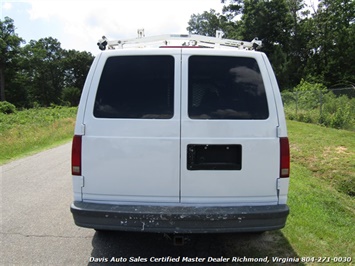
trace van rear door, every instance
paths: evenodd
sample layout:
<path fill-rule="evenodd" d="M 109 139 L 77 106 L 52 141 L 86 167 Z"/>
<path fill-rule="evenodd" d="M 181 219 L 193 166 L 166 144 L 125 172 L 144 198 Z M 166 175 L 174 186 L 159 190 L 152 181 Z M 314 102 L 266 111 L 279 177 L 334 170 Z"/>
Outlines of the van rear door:
<path fill-rule="evenodd" d="M 212 56 L 206 49 L 182 49 L 182 95 L 181 136 L 181 203 L 217 204 L 222 203 L 237 205 L 264 205 L 277 204 L 277 189 L 276 185 L 279 174 L 279 140 L 277 136 L 278 118 L 274 100 L 273 91 L 261 53 L 246 51 L 229 51 L 215 50 Z"/>
<path fill-rule="evenodd" d="M 179 202 L 180 168 L 180 68 L 181 55 L 180 50 L 160 49 L 153 49 L 149 51 L 143 50 L 124 50 L 102 53 L 96 69 L 102 75 L 94 75 L 86 106 L 93 106 L 93 110 L 87 110 L 84 119 L 85 133 L 82 137 L 82 174 L 84 178 L 84 186 L 82 190 L 83 200 L 87 202 L 96 201 L 112 203 L 127 202 L 144 202 L 148 203 L 161 202 Z"/>

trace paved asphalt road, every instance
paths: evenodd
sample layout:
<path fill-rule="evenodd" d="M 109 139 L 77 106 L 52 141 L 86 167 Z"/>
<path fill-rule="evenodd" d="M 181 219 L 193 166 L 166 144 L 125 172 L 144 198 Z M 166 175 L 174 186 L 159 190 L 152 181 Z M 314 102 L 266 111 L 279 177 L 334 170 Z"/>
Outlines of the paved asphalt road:
<path fill-rule="evenodd" d="M 243 235 L 203 235 L 183 236 L 185 244 L 181 246 L 176 246 L 168 235 L 159 234 L 114 232 L 108 233 L 98 233 L 90 229 L 80 228 L 74 225 L 70 209 L 72 198 L 70 167 L 70 157 L 71 143 L 0 166 L 0 184 L 1 188 L 0 203 L 1 240 L 0 245 L 0 265 L 102 265 L 102 263 L 90 263 L 90 261 L 109 261 L 113 258 L 118 262 L 121 257 L 128 261 L 117 265 L 147 265 L 147 263 L 127 263 L 130 261 L 149 260 L 157 258 L 157 262 L 165 260 L 171 262 L 171 258 L 177 258 L 188 257 L 192 259 L 197 257 L 205 258 L 205 263 L 209 257 L 217 258 L 239 256 L 238 248 L 249 248 L 245 245 L 253 247 L 256 242 L 266 246 L 273 241 L 267 234 L 263 236 Z M 154 263 L 156 265 L 178 265 L 181 263 Z M 111 265 L 116 263 L 105 263 Z"/>

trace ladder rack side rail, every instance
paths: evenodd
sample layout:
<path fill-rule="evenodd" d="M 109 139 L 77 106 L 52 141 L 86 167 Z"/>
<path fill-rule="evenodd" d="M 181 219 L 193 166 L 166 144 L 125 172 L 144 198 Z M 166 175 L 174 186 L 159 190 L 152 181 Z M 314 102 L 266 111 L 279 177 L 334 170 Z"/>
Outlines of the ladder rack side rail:
<path fill-rule="evenodd" d="M 145 37 L 128 39 L 116 40 L 114 40 L 108 41 L 108 46 L 114 47 L 112 46 L 118 46 L 126 44 L 139 44 L 157 42 L 161 41 L 174 40 L 181 40 L 188 39 L 189 35 L 180 35 L 177 37 L 178 35 L 168 34 L 164 34 L 166 35 L 161 35 Z"/>
<path fill-rule="evenodd" d="M 248 45 L 248 44 L 252 45 L 252 43 L 250 42 L 243 41 L 230 39 L 226 39 L 207 36 L 199 35 L 190 35 L 190 38 L 193 40 L 197 40 L 202 42 L 213 43 L 227 44 L 230 43 L 237 45 Z"/>
<path fill-rule="evenodd" d="M 175 40 L 179 40 L 194 41 L 203 43 L 214 44 L 215 46 L 218 44 L 226 46 L 240 48 L 238 47 L 253 48 L 253 42 L 249 42 L 229 39 L 223 39 L 219 38 L 200 35 L 189 34 L 183 35 L 185 34 L 164 34 L 166 35 L 161 35 L 146 37 L 128 39 L 107 41 L 107 46 L 113 48 L 114 46 L 118 46 L 123 49 L 123 45 L 128 44 L 134 45 L 148 43 L 163 41 Z"/>

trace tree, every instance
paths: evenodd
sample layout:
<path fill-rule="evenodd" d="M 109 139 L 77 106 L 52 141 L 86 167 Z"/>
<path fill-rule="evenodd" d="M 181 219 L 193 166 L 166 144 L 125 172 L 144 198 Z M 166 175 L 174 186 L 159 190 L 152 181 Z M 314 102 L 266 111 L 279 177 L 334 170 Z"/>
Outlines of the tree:
<path fill-rule="evenodd" d="M 209 12 L 205 11 L 201 14 L 196 14 L 198 15 L 192 14 L 190 20 L 189 20 L 187 29 L 190 33 L 208 36 L 215 36 L 217 30 L 222 30 L 223 26 L 223 21 L 221 21 L 221 15 L 214 10 L 215 9 L 210 9 L 210 11 Z"/>
<path fill-rule="evenodd" d="M 88 72 L 94 58 L 91 53 L 85 52 L 80 52 L 73 50 L 64 51 L 64 59 L 62 60 L 62 64 L 64 71 L 64 86 L 61 97 L 62 101 L 68 103 L 72 106 L 77 106 L 79 102 L 81 94 L 86 78 Z"/>
<path fill-rule="evenodd" d="M 0 101 L 6 101 L 5 92 L 5 70 L 12 65 L 14 65 L 16 57 L 18 54 L 20 49 L 20 45 L 24 40 L 18 36 L 15 32 L 14 20 L 6 16 L 4 21 L 0 21 Z"/>
<path fill-rule="evenodd" d="M 288 7 L 290 13 L 291 21 L 291 27 L 290 34 L 289 45 L 287 53 L 289 63 L 287 68 L 289 84 L 288 87 L 293 87 L 300 82 L 303 77 L 304 72 L 305 64 L 308 59 L 309 55 L 308 43 L 310 34 L 309 28 L 310 24 L 309 16 L 310 12 L 308 9 L 305 9 L 306 6 L 303 0 L 287 0 L 286 3 Z"/>
<path fill-rule="evenodd" d="M 61 97 L 64 103 L 67 103 L 71 106 L 76 106 L 79 104 L 81 93 L 80 89 L 76 87 L 64 87 L 62 93 L 62 97 Z"/>
<path fill-rule="evenodd" d="M 313 31 L 320 27 L 310 15 L 310 11 L 305 8 L 304 0 L 223 0 L 223 15 L 216 13 L 217 18 L 212 19 L 220 22 L 219 26 L 226 34 L 227 38 L 246 40 L 252 40 L 255 36 L 263 41 L 263 46 L 262 51 L 267 54 L 273 66 L 281 88 L 289 88 L 294 86 L 300 82 L 301 78 L 310 73 L 306 66 L 308 61 L 312 56 L 312 40 L 315 35 Z M 200 15 L 203 22 L 204 32 L 208 32 L 208 24 L 213 20 L 206 19 L 210 17 L 204 12 L 205 16 Z M 199 20 L 195 19 L 195 24 L 189 24 L 195 29 L 199 29 Z M 324 66 L 317 64 L 321 68 Z"/>
<path fill-rule="evenodd" d="M 329 86 L 340 84 L 355 84 L 355 53 L 355 1 L 351 0 L 322 0 L 319 4 L 317 12 L 312 17 L 310 36 L 312 36 L 309 41 L 308 46 L 310 50 L 310 55 L 305 69 L 305 73 L 311 74 L 310 77 L 316 78 L 316 81 L 321 82 Z"/>
<path fill-rule="evenodd" d="M 29 44 L 24 47 L 23 66 L 27 80 L 31 82 L 28 86 L 31 102 L 36 102 L 41 105 L 48 106 L 52 103 L 56 104 L 60 104 L 60 100 L 64 83 L 64 70 L 62 65 L 62 61 L 64 57 L 64 52 L 59 41 L 51 37 L 43 38 L 37 41 L 31 40 Z"/>
<path fill-rule="evenodd" d="M 238 35 L 244 40 L 251 40 L 257 37 L 262 40 L 263 44 L 262 51 L 267 54 L 273 66 L 281 88 L 288 87 L 290 73 L 288 71 L 288 67 L 290 64 L 289 54 L 291 50 L 292 17 L 286 0 L 272 0 L 268 1 L 258 0 L 232 0 L 229 5 L 225 6 L 223 9 L 224 14 L 230 19 L 240 16 L 238 23 Z"/>
<path fill-rule="evenodd" d="M 22 48 L 20 45 L 24 41 L 15 34 L 15 27 L 12 19 L 6 17 L 4 21 L 0 21 L 0 71 L 1 101 L 5 100 L 5 92 L 7 100 L 19 107 L 48 106 L 53 103 L 56 104 L 69 103 L 76 105 L 80 97 L 81 91 L 85 83 L 86 77 L 94 57 L 89 53 L 62 49 L 59 41 L 51 37 L 44 38 L 37 40 L 32 40 Z M 5 76 L 7 85 L 5 91 Z"/>
<path fill-rule="evenodd" d="M 73 87 L 78 88 L 81 92 L 85 82 L 87 74 L 94 58 L 91 53 L 87 52 L 81 52 L 74 50 L 64 51 L 64 57 L 62 61 L 62 66 L 64 70 L 64 87 Z"/>

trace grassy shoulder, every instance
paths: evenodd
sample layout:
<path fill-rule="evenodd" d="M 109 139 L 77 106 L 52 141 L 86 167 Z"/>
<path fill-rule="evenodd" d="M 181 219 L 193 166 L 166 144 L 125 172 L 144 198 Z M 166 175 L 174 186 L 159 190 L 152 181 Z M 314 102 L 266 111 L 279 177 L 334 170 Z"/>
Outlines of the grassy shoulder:
<path fill-rule="evenodd" d="M 12 114 L 0 114 L 0 165 L 10 161 L 11 160 L 32 154 L 68 141 L 72 138 L 74 127 L 77 108 L 69 107 L 54 107 L 50 108 L 43 108 L 23 110 Z"/>
<path fill-rule="evenodd" d="M 284 236 L 292 246 L 293 251 L 301 257 L 345 257 L 354 256 L 355 252 L 355 210 L 354 187 L 355 159 L 355 132 L 331 129 L 309 124 L 292 121 L 288 121 L 288 125 L 291 148 L 291 179 L 288 204 L 291 210 L 286 227 L 282 231 Z M 311 260 L 308 264 L 312 264 Z"/>
<path fill-rule="evenodd" d="M 292 121 L 288 121 L 288 126 L 291 150 L 291 162 L 307 168 L 313 177 L 324 181 L 336 190 L 351 196 L 355 196 L 355 132 L 351 131 L 333 129 L 310 124 Z"/>
<path fill-rule="evenodd" d="M 323 264 L 332 265 L 351 265 L 355 259 L 355 199 L 352 193 L 355 169 L 355 132 L 343 131 L 295 121 L 287 121 L 291 150 L 291 174 L 288 198 L 288 203 L 290 210 L 286 226 L 281 230 L 267 232 L 261 235 L 241 235 L 235 236 L 238 240 L 233 243 L 227 243 L 232 246 L 230 256 L 238 254 L 248 257 L 263 257 L 268 256 L 272 265 L 296 265 L 291 261 L 286 260 L 295 258 L 300 260 L 298 265 L 319 265 Z M 282 258 L 279 262 L 274 261 L 275 258 Z"/>

